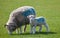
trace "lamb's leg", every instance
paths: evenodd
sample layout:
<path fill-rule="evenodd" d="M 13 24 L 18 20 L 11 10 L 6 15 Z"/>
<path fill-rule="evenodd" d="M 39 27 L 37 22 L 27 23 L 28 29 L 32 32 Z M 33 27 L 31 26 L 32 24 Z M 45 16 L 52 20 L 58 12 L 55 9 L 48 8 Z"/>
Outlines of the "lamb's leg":
<path fill-rule="evenodd" d="M 33 26 L 33 34 L 35 34 L 36 30 L 36 28 L 35 30 L 36 26 Z"/>
<path fill-rule="evenodd" d="M 44 23 L 44 25 L 46 28 L 47 32 L 49 32 L 50 31 L 47 23 Z"/>
<path fill-rule="evenodd" d="M 32 25 L 30 31 L 31 35 L 32 34 L 33 30 L 32 31 L 33 27 Z"/>
<path fill-rule="evenodd" d="M 42 32 L 42 25 L 38 25 L 41 26 L 39 28 L 39 32 Z"/>

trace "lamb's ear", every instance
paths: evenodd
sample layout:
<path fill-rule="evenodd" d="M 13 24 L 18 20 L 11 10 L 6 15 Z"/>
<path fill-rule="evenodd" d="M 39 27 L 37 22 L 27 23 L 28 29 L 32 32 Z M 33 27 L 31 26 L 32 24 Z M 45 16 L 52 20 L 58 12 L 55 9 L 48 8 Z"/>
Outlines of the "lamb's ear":
<path fill-rule="evenodd" d="M 29 16 L 26 17 L 29 18 Z"/>

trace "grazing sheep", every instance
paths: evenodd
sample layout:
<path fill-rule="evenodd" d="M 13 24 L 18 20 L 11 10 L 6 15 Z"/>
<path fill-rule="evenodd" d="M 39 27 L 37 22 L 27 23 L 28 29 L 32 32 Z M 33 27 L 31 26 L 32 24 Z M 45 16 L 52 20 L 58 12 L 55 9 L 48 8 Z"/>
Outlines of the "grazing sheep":
<path fill-rule="evenodd" d="M 36 26 L 37 26 L 41 27 L 39 28 L 39 32 L 43 31 L 42 30 L 42 26 L 43 24 L 46 28 L 47 32 L 49 32 L 48 24 L 46 22 L 45 18 L 42 16 L 34 18 L 36 17 L 33 15 L 29 15 L 28 17 L 30 21 L 31 29 L 31 33 L 35 34 L 36 30 L 35 31 Z"/>
<path fill-rule="evenodd" d="M 24 26 L 25 24 L 24 32 L 26 28 L 27 23 L 28 25 L 29 23 L 29 19 L 26 17 L 29 15 L 35 15 L 33 16 L 37 15 L 35 13 L 35 9 L 33 7 L 29 6 L 23 6 L 21 7 L 20 7 L 12 11 L 9 17 L 8 21 L 5 26 L 6 26 L 7 29 L 9 34 L 13 34 L 11 33 L 16 30 L 18 32 L 17 28 L 20 28 L 20 33 L 22 33 L 22 29 L 21 29 L 23 24 Z"/>

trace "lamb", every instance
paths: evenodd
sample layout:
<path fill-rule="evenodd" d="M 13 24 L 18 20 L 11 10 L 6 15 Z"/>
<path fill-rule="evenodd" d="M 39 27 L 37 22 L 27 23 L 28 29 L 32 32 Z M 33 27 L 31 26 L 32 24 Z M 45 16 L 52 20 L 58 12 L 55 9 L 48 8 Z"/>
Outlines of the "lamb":
<path fill-rule="evenodd" d="M 20 33 L 19 34 L 23 33 L 22 32 L 22 29 L 21 29 L 23 25 L 25 25 L 24 32 L 28 23 L 29 25 L 29 19 L 27 17 L 28 15 L 32 15 L 36 16 L 35 10 L 34 7 L 30 6 L 24 6 L 20 7 L 12 11 L 9 17 L 8 21 L 5 25 L 8 31 L 8 34 L 12 34 L 12 32 L 16 30 L 17 34 L 18 32 L 17 28 L 20 28 Z"/>
<path fill-rule="evenodd" d="M 49 32 L 49 28 L 47 22 L 46 24 L 46 19 L 42 16 L 34 18 L 36 17 L 33 15 L 29 15 L 28 17 L 30 21 L 31 30 L 30 34 L 31 33 L 35 34 L 36 30 L 35 31 L 36 26 L 39 26 L 39 32 L 43 31 L 42 30 L 42 26 L 43 24 L 46 28 L 47 32 Z"/>

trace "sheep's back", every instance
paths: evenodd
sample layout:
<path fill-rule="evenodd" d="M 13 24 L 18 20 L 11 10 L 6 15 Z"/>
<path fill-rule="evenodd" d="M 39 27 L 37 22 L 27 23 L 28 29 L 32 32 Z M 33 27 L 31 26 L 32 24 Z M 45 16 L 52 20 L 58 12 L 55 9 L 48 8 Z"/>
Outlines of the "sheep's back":
<path fill-rule="evenodd" d="M 10 19 L 14 17 L 15 18 L 9 21 L 10 23 L 11 21 L 18 24 L 19 25 L 24 24 L 28 24 L 29 23 L 29 19 L 26 17 L 29 15 L 36 15 L 35 10 L 33 7 L 27 6 L 22 6 L 24 7 L 20 7 L 12 11 L 9 18 Z M 12 21 L 13 20 L 15 21 Z"/>

